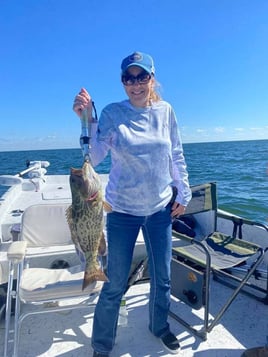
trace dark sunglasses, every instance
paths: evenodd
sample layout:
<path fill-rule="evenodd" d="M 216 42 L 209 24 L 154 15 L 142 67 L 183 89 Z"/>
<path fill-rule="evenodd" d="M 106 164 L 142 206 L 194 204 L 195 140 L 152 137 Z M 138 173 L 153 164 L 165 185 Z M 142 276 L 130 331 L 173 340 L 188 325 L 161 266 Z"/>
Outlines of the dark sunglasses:
<path fill-rule="evenodd" d="M 122 75 L 121 79 L 123 84 L 126 86 L 134 85 L 136 82 L 140 84 L 146 84 L 150 81 L 151 77 L 152 76 L 148 73 L 144 71 L 145 72 L 142 72 L 136 76 L 134 76 L 130 74 L 126 73 L 127 74 Z"/>

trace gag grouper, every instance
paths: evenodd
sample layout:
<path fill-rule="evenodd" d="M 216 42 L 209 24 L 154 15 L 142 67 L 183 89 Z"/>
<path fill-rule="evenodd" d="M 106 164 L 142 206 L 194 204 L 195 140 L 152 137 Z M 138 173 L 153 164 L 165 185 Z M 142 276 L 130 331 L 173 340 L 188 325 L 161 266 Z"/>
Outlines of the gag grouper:
<path fill-rule="evenodd" d="M 87 111 L 85 109 L 81 118 L 82 132 L 82 148 L 84 159 L 83 167 L 79 169 L 71 168 L 70 177 L 70 185 L 72 196 L 72 204 L 67 210 L 67 219 L 70 229 L 72 239 L 77 249 L 85 258 L 85 271 L 82 291 L 90 284 L 96 281 L 107 281 L 108 279 L 100 267 L 98 260 L 98 255 L 104 255 L 106 251 L 106 244 L 103 231 L 103 202 L 101 181 L 99 176 L 94 170 L 91 163 L 90 152 L 90 137 L 88 134 L 91 129 L 88 123 Z"/>

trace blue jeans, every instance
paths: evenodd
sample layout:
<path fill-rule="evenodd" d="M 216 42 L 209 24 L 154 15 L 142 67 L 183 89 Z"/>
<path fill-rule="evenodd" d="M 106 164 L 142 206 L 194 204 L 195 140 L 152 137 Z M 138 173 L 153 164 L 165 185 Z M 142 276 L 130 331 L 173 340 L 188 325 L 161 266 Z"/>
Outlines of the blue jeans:
<path fill-rule="evenodd" d="M 159 337 L 164 335 L 169 332 L 169 325 L 167 321 L 170 304 L 170 267 L 172 246 L 171 223 L 171 205 L 169 205 L 153 215 L 147 216 L 136 216 L 115 212 L 107 214 L 108 263 L 107 273 L 109 281 L 104 284 L 95 310 L 93 326 L 92 341 L 92 346 L 94 350 L 100 353 L 109 353 L 114 346 L 117 328 L 117 324 L 120 302 L 126 288 L 132 261 L 135 244 L 140 228 L 142 229 L 148 255 L 150 278 L 149 315 L 149 329 L 155 336 Z"/>

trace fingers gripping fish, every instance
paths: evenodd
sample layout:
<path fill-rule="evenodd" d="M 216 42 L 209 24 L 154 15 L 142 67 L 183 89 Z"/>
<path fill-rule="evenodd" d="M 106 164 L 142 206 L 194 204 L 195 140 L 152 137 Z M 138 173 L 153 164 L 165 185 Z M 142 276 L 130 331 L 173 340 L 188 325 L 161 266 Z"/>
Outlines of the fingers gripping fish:
<path fill-rule="evenodd" d="M 86 262 L 84 278 L 82 289 L 84 290 L 88 285 L 96 281 L 108 281 L 107 277 L 101 269 L 98 260 L 98 255 L 103 255 L 106 251 L 106 244 L 103 231 L 103 205 L 101 181 L 98 174 L 94 170 L 88 160 L 86 160 L 81 169 L 71 168 L 70 179 L 70 185 L 72 196 L 72 205 L 68 208 L 66 213 L 72 239 L 77 249 L 83 252 Z"/>

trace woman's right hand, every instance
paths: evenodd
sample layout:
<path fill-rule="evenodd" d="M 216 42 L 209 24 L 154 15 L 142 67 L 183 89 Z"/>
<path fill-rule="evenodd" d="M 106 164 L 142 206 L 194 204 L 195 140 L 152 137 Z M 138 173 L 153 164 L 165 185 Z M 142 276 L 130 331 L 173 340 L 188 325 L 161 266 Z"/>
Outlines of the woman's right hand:
<path fill-rule="evenodd" d="M 81 119 L 83 110 L 87 109 L 88 115 L 88 119 L 91 120 L 92 116 L 92 99 L 90 95 L 85 88 L 81 88 L 80 92 L 76 96 L 74 100 L 73 109 L 77 115 L 78 115 Z"/>

